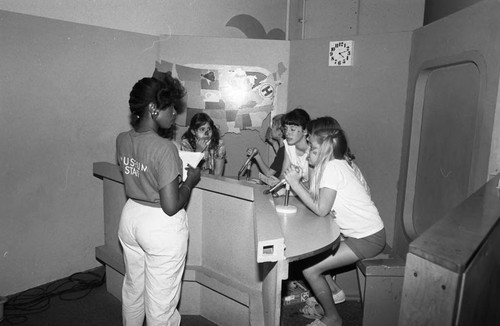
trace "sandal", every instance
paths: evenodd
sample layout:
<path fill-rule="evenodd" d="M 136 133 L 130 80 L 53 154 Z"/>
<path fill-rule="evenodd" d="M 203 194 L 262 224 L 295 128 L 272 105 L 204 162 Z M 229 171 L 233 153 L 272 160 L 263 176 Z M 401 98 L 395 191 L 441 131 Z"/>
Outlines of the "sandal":
<path fill-rule="evenodd" d="M 323 308 L 319 305 L 314 297 L 312 297 L 306 300 L 306 305 L 299 310 L 302 313 L 303 317 L 310 319 L 318 319 L 322 318 L 324 313 Z"/>
<path fill-rule="evenodd" d="M 326 324 L 324 324 L 320 319 L 316 319 L 311 323 L 310 323 L 305 326 L 326 326 Z"/>
<path fill-rule="evenodd" d="M 346 301 L 345 291 L 341 290 L 339 292 L 335 293 L 332 294 L 332 297 L 336 305 L 342 303 Z M 317 302 L 314 296 L 312 296 L 307 299 L 308 300 L 314 300 L 314 301 L 317 305 Z M 311 305 L 311 303 L 308 304 Z"/>
<path fill-rule="evenodd" d="M 336 293 L 333 293 L 332 296 L 335 304 L 339 304 L 345 302 L 346 300 L 345 292 L 342 290 L 341 290 Z"/>

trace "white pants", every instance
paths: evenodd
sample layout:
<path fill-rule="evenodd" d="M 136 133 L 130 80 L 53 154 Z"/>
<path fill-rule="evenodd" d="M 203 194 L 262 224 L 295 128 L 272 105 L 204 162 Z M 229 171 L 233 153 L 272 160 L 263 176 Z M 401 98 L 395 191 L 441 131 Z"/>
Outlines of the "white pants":
<path fill-rule="evenodd" d="M 122 309 L 124 326 L 142 326 L 145 315 L 148 326 L 166 325 L 171 326 L 179 326 L 181 318 L 176 308 L 179 302 L 182 277 L 184 270 L 187 250 L 188 234 L 187 214 L 183 209 L 173 216 L 166 215 L 161 208 L 145 206 L 129 199 L 123 209 L 119 226 L 118 235 L 123 248 L 126 271 L 122 291 Z"/>

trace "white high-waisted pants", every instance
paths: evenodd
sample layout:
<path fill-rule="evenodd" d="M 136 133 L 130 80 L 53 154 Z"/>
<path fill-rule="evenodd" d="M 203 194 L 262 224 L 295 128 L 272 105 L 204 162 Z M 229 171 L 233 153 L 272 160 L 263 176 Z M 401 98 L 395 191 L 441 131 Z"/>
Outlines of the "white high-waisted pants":
<path fill-rule="evenodd" d="M 145 315 L 148 326 L 166 325 L 171 326 L 179 326 L 181 317 L 176 308 L 179 301 L 182 277 L 184 270 L 187 250 L 188 234 L 188 225 L 186 213 L 184 209 L 173 216 L 166 215 L 161 208 L 146 206 L 129 199 L 123 209 L 119 226 L 118 235 L 123 248 L 126 271 L 122 291 L 122 309 L 124 326 L 142 326 Z"/>

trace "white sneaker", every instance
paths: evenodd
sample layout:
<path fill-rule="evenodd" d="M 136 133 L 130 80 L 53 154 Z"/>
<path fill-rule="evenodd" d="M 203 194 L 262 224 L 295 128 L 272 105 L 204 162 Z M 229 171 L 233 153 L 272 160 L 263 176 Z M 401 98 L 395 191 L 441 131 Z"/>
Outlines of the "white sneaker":
<path fill-rule="evenodd" d="M 341 290 L 336 293 L 332 294 L 333 299 L 336 305 L 337 304 L 342 303 L 346 301 L 345 292 L 342 290 Z"/>
<path fill-rule="evenodd" d="M 345 292 L 342 290 L 341 290 L 336 293 L 332 294 L 332 298 L 333 298 L 335 304 L 339 304 L 345 302 L 346 300 Z M 310 296 L 306 301 L 306 305 L 313 306 L 319 304 L 314 296 Z"/>

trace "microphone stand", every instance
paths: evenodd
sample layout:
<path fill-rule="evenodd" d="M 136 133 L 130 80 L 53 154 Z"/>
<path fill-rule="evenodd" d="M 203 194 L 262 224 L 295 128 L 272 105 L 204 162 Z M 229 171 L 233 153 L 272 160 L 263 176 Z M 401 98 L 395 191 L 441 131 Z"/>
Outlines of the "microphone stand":
<path fill-rule="evenodd" d="M 240 180 L 241 175 L 246 176 L 246 181 L 248 181 L 250 177 L 251 173 L 251 169 L 253 162 L 250 161 L 244 168 L 245 169 L 240 170 L 240 171 L 237 176 L 237 179 Z"/>
<path fill-rule="evenodd" d="M 246 168 L 246 170 L 244 174 L 246 175 L 246 181 L 249 181 L 251 174 L 251 170 L 253 162 L 251 161 L 250 161 Z"/>
<path fill-rule="evenodd" d="M 238 173 L 237 178 L 239 180 L 241 175 L 246 173 L 248 174 L 247 179 L 248 182 L 248 176 L 250 175 L 251 165 L 253 164 L 252 160 L 255 155 L 256 155 L 258 151 L 255 148 L 252 153 L 247 159 L 244 164 L 240 169 Z"/>
<path fill-rule="evenodd" d="M 286 185 L 285 191 L 284 206 L 288 206 L 289 200 L 290 191 L 290 187 L 288 183 Z"/>
<path fill-rule="evenodd" d="M 249 181 L 249 179 L 251 175 L 251 168 L 253 163 L 250 161 L 246 166 L 242 173 L 238 173 L 237 177 L 238 181 L 242 175 L 245 176 L 246 176 L 246 181 Z"/>
<path fill-rule="evenodd" d="M 283 205 L 276 205 L 276 210 L 278 213 L 289 214 L 293 214 L 297 212 L 297 207 L 293 205 L 289 205 L 290 185 L 287 183 L 286 183 L 284 203 Z"/>

